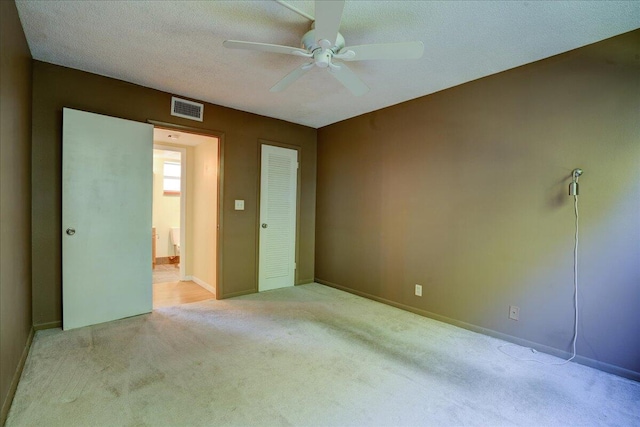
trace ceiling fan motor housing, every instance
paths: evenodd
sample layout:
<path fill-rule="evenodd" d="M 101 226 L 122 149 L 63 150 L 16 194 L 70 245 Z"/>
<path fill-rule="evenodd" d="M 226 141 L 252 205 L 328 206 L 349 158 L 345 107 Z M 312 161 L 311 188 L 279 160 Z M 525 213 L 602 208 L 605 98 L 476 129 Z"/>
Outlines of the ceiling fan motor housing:
<path fill-rule="evenodd" d="M 302 38 L 302 48 L 308 52 L 313 53 L 317 50 L 322 48 L 316 39 L 315 30 L 309 30 Z M 338 33 L 338 37 L 336 37 L 336 41 L 333 46 L 328 49 L 326 49 L 332 51 L 332 55 L 338 53 L 344 46 L 344 37 L 342 37 L 342 34 Z"/>

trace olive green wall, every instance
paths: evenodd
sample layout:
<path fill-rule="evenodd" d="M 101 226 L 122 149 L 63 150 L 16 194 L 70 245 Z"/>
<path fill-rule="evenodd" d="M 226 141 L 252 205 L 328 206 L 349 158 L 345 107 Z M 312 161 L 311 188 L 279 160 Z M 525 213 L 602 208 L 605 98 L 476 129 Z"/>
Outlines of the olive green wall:
<path fill-rule="evenodd" d="M 585 170 L 580 182 L 580 273 L 578 361 L 640 379 L 640 30 L 580 49 L 319 129 L 318 136 L 318 159 L 316 245 L 316 280 L 440 319 L 564 355 L 569 352 L 573 331 L 573 262 L 574 222 L 573 199 L 566 194 L 572 169 L 580 167 Z M 509 304 L 520 306 L 520 321 L 508 320 Z M 414 283 L 423 285 L 423 297 L 414 296 Z"/>
<path fill-rule="evenodd" d="M 224 208 L 222 214 L 222 279 L 217 285 L 218 297 L 222 298 L 257 291 L 257 264 L 256 253 L 258 217 L 259 147 L 258 138 L 299 146 L 303 153 L 301 165 L 301 199 L 297 283 L 313 281 L 314 262 L 316 151 L 316 129 L 210 104 L 205 104 L 203 123 L 170 116 L 170 94 L 117 80 L 34 60 L 33 71 L 33 223 L 33 317 L 35 325 L 54 325 L 61 320 L 61 142 L 62 108 L 66 107 L 143 122 L 152 120 L 223 133 L 223 198 Z M 245 211 L 234 211 L 234 199 L 245 199 Z M 216 83 L 213 75 L 211 85 Z"/>
<path fill-rule="evenodd" d="M 31 290 L 31 225 L 30 221 L 31 203 L 31 167 L 30 158 L 31 136 L 31 56 L 13 1 L 1 1 L 0 6 L 0 26 L 1 30 L 0 45 L 0 160 L 0 369 L 0 425 L 4 424 L 32 335 Z"/>

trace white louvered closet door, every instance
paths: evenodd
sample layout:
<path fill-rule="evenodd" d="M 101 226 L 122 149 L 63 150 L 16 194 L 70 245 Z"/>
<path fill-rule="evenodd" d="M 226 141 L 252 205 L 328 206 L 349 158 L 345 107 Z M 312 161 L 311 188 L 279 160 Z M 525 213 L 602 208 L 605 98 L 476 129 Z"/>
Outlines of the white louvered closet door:
<path fill-rule="evenodd" d="M 266 145 L 262 145 L 261 170 L 259 273 L 259 291 L 265 291 L 294 285 L 295 269 L 297 178 L 298 163 L 296 150 Z"/>

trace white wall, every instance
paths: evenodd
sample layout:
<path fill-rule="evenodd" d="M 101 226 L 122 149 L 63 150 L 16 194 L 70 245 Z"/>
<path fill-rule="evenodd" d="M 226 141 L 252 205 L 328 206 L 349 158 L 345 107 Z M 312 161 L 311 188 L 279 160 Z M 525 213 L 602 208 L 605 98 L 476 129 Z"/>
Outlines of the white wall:
<path fill-rule="evenodd" d="M 154 154 L 153 167 L 153 203 L 152 224 L 156 229 L 158 236 L 156 243 L 156 257 L 166 257 L 175 255 L 173 246 L 171 244 L 169 235 L 171 227 L 180 227 L 180 196 L 165 196 L 163 193 L 163 166 L 165 161 L 169 161 L 176 162 L 176 160 L 165 157 L 157 157 Z M 159 150 L 154 150 L 155 154 Z"/>
<path fill-rule="evenodd" d="M 192 213 L 191 217 L 193 226 L 193 250 L 189 255 L 192 261 L 190 264 L 193 277 L 215 288 L 216 282 L 216 250 L 217 228 L 217 194 L 218 160 L 218 140 L 214 138 L 207 138 L 207 141 L 195 146 L 192 176 L 193 176 L 193 186 Z"/>

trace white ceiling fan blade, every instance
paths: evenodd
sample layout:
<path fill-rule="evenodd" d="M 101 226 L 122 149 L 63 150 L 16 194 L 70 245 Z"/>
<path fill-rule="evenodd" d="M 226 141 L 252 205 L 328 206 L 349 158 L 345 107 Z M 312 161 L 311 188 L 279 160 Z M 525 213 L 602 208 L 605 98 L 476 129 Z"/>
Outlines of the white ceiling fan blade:
<path fill-rule="evenodd" d="M 275 85 L 270 89 L 270 92 L 280 92 L 284 90 L 301 77 L 313 66 L 307 66 L 310 64 L 306 64 L 301 67 L 296 68 L 282 79 Z"/>
<path fill-rule="evenodd" d="M 340 25 L 342 15 L 345 3 L 344 0 L 338 1 L 328 1 L 316 0 L 315 5 L 315 35 L 316 41 L 325 39 L 332 43 L 328 46 L 331 47 L 335 44 Z"/>
<path fill-rule="evenodd" d="M 227 48 L 237 49 L 241 49 L 267 52 L 284 54 L 288 54 L 308 56 L 309 54 L 306 50 L 299 48 L 279 45 L 251 42 L 231 40 L 225 40 L 222 45 Z"/>
<path fill-rule="evenodd" d="M 329 73 L 333 76 L 356 96 L 360 96 L 368 92 L 369 88 L 364 83 L 351 69 L 346 66 L 347 65 L 343 63 L 339 65 L 340 69 L 331 69 Z"/>
<path fill-rule="evenodd" d="M 387 60 L 418 59 L 423 55 L 424 49 L 424 44 L 420 41 L 414 41 L 412 42 L 391 43 L 381 44 L 375 44 L 352 46 L 341 49 L 339 55 L 352 50 L 356 55 L 352 57 L 346 56 L 340 59 L 347 61 L 372 60 Z"/>

